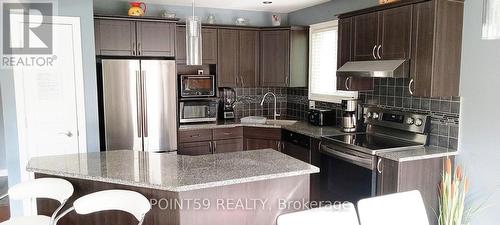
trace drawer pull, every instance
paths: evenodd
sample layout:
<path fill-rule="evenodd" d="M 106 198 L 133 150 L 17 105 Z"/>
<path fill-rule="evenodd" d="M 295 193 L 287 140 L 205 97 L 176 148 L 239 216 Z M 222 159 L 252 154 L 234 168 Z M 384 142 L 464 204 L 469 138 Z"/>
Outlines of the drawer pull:
<path fill-rule="evenodd" d="M 197 138 L 200 137 L 200 134 L 195 134 L 197 135 L 192 135 L 189 137 L 193 138 Z"/>
<path fill-rule="evenodd" d="M 224 135 L 231 135 L 233 133 L 228 132 L 224 132 Z"/>

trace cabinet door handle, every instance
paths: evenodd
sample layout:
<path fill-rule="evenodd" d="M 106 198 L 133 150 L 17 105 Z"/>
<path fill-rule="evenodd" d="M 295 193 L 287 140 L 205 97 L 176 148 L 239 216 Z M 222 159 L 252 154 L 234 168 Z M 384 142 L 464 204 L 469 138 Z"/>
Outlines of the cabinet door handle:
<path fill-rule="evenodd" d="M 412 87 L 414 83 L 414 79 L 412 78 L 409 83 L 408 88 L 410 95 L 414 96 L 412 95 L 414 95 L 414 91 L 413 91 Z"/>
<path fill-rule="evenodd" d="M 381 166 L 382 158 L 379 158 L 377 164 L 377 172 L 380 174 L 382 174 L 382 170 Z"/>
<path fill-rule="evenodd" d="M 215 140 L 213 143 L 213 149 L 212 153 L 215 153 L 217 148 L 217 143 Z"/>
<path fill-rule="evenodd" d="M 345 81 L 345 84 L 346 90 L 350 90 L 350 87 L 352 83 L 350 82 L 352 77 L 348 77 Z"/>
<path fill-rule="evenodd" d="M 192 135 L 189 137 L 193 138 L 197 138 L 200 137 L 200 134 L 195 134 L 197 135 Z"/>
<path fill-rule="evenodd" d="M 380 54 L 380 50 L 382 46 L 383 45 L 379 45 L 377 49 L 377 55 L 379 59 L 383 59 L 382 58 Z"/>
<path fill-rule="evenodd" d="M 231 135 L 233 133 L 229 132 L 225 132 L 222 134 L 227 135 Z"/>
<path fill-rule="evenodd" d="M 141 49 L 142 51 L 141 47 L 141 43 L 139 41 L 138 46 L 138 55 L 141 55 Z"/>
<path fill-rule="evenodd" d="M 238 77 L 239 76 L 235 76 L 235 84 L 237 88 L 239 83 Z"/>
<path fill-rule="evenodd" d="M 134 55 L 135 57 L 136 53 L 136 46 L 135 42 L 132 42 L 132 55 Z"/>
<path fill-rule="evenodd" d="M 212 155 L 214 151 L 213 150 L 212 142 L 209 142 L 209 151 Z"/>
<path fill-rule="evenodd" d="M 240 76 L 241 87 L 245 87 L 243 78 L 244 77 Z"/>
<path fill-rule="evenodd" d="M 286 76 L 285 81 L 285 85 L 288 86 L 289 86 L 289 76 Z"/>
<path fill-rule="evenodd" d="M 378 59 L 377 58 L 375 54 L 375 51 L 377 47 L 377 46 L 376 44 L 373 48 L 372 53 L 374 59 Z"/>

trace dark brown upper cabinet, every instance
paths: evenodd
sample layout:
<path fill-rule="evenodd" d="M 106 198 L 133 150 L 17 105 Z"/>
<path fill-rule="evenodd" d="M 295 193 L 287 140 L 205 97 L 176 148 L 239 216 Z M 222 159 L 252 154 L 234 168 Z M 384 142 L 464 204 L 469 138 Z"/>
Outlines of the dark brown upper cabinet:
<path fill-rule="evenodd" d="M 375 52 L 378 46 L 378 41 L 379 13 L 377 12 L 371 13 L 357 16 L 353 18 L 354 24 L 353 29 L 353 60 L 355 61 L 376 60 L 377 58 Z"/>
<path fill-rule="evenodd" d="M 218 61 L 218 87 L 254 87 L 258 85 L 259 47 L 259 31 L 255 30 L 220 29 L 219 28 Z"/>
<path fill-rule="evenodd" d="M 464 2 L 460 0 L 458 1 L 436 0 L 415 4 L 413 10 L 413 37 L 410 72 L 410 81 L 407 85 L 407 91 L 410 95 L 424 97 L 440 97 L 459 96 L 460 69 L 461 61 L 461 49 L 463 20 Z"/>
<path fill-rule="evenodd" d="M 109 55 L 128 56 L 132 56 L 136 55 L 137 46 L 136 37 L 136 29 L 135 22 L 131 21 L 123 20 L 116 20 L 94 19 L 95 33 L 95 44 L 96 48 L 95 50 L 97 55 Z"/>
<path fill-rule="evenodd" d="M 347 61 L 408 59 L 410 63 L 410 78 L 405 90 L 408 96 L 429 97 L 442 97 L 459 96 L 459 90 L 464 0 L 452 1 L 446 0 L 414 1 L 401 1 L 396 3 L 379 6 L 339 15 L 339 47 L 340 51 L 339 58 L 340 66 Z M 352 82 L 351 90 L 356 90 L 358 78 L 339 77 L 337 82 L 338 90 L 345 90 Z M 351 23 L 351 30 L 352 38 L 347 38 L 349 31 L 349 23 Z M 348 46 L 352 46 L 350 51 Z"/>
<path fill-rule="evenodd" d="M 202 28 L 202 60 L 203 64 L 217 64 L 217 29 L 213 28 Z M 176 31 L 176 62 L 179 64 L 186 64 L 186 30 L 185 26 L 177 26 Z"/>
<path fill-rule="evenodd" d="M 390 9 L 380 12 L 380 24 L 381 28 L 379 30 L 379 47 L 377 47 L 377 56 L 382 59 L 386 60 L 399 59 L 409 59 L 411 50 L 412 21 L 412 5 Z"/>
<path fill-rule="evenodd" d="M 175 56 L 175 23 L 149 22 L 136 22 L 137 32 L 137 47 L 139 56 Z"/>
<path fill-rule="evenodd" d="M 410 56 L 412 24 L 412 5 L 405 6 L 354 16 L 353 21 L 353 61 L 379 60 L 382 59 L 386 60 L 397 59 L 408 59 Z"/>
<path fill-rule="evenodd" d="M 353 18 L 349 17 L 350 18 L 340 19 L 338 25 L 338 44 L 337 69 L 344 65 L 347 62 L 352 60 L 352 49 L 353 51 L 352 44 L 352 22 Z"/>
<path fill-rule="evenodd" d="M 110 19 L 95 18 L 94 24 L 95 30 L 96 54 L 106 56 L 144 56 L 167 57 L 173 57 L 175 54 L 175 24 L 168 22 L 162 22 Z"/>
<path fill-rule="evenodd" d="M 260 38 L 259 31 L 251 30 L 241 30 L 240 33 L 239 58 L 239 82 L 242 87 L 254 87 L 258 86 L 259 78 L 259 66 L 260 48 Z"/>
<path fill-rule="evenodd" d="M 236 87 L 238 83 L 238 67 L 239 45 L 239 30 L 223 29 L 219 29 L 218 34 L 219 43 L 218 46 L 218 57 L 217 76 L 218 87 Z"/>
<path fill-rule="evenodd" d="M 301 27 L 294 27 L 290 28 L 273 29 L 261 31 L 261 46 L 260 69 L 260 85 L 263 86 L 288 87 L 307 87 L 308 61 L 308 30 Z"/>
<path fill-rule="evenodd" d="M 338 45 L 337 68 L 339 68 L 347 62 L 352 60 L 352 50 L 353 52 L 352 43 L 352 34 L 353 20 L 352 16 L 347 18 L 341 19 L 339 20 L 338 35 Z M 337 90 L 348 91 L 354 91 L 373 90 L 373 85 L 374 83 L 372 78 L 362 78 L 342 76 L 337 76 Z"/>

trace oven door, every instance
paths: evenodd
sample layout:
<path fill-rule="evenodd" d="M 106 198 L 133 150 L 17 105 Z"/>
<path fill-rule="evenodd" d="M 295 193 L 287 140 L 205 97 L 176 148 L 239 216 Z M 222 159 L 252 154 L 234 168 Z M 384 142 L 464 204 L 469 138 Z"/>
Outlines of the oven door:
<path fill-rule="evenodd" d="M 217 117 L 218 103 L 216 100 L 196 100 L 194 101 L 182 101 L 179 103 L 180 107 L 179 106 L 180 114 L 179 112 L 180 120 L 179 118 L 180 123 L 188 123 L 209 122 L 213 122 L 217 121 Z"/>
<path fill-rule="evenodd" d="M 215 79 L 213 75 L 180 75 L 180 95 L 182 98 L 215 97 L 216 93 L 215 92 Z"/>
<path fill-rule="evenodd" d="M 373 166 L 376 160 L 374 156 L 353 150 L 334 144 L 322 144 L 320 151 L 322 153 L 320 169 L 321 191 L 321 199 L 333 202 L 338 201 L 347 201 L 355 203 L 364 198 L 372 197 L 376 195 L 376 171 Z"/>

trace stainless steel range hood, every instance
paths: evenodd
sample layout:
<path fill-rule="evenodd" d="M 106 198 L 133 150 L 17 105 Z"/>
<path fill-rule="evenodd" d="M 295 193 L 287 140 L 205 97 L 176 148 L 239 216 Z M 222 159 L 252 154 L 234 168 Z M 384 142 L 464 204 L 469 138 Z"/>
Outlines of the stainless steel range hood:
<path fill-rule="evenodd" d="M 337 75 L 357 77 L 368 77 L 391 78 L 405 78 L 409 77 L 409 65 L 408 60 L 378 60 L 376 61 L 354 61 L 345 63 L 341 68 L 337 70 Z"/>

